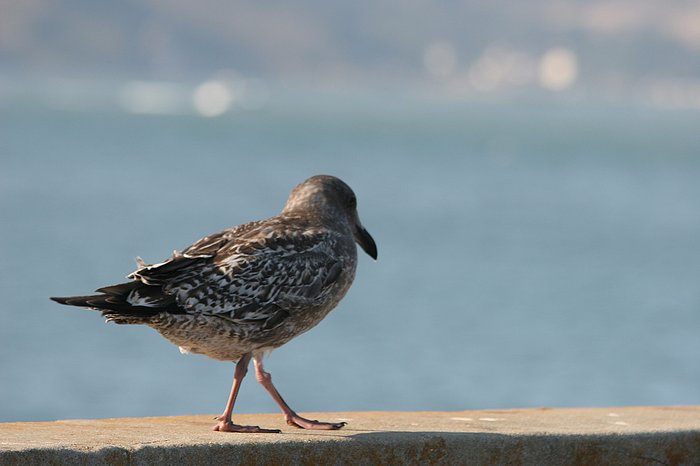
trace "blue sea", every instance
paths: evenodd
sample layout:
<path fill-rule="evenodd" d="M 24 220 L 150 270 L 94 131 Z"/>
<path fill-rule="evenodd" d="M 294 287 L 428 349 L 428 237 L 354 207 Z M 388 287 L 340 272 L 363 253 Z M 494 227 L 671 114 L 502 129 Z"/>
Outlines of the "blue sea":
<path fill-rule="evenodd" d="M 379 261 L 361 254 L 355 283 L 343 302 L 316 328 L 272 353 L 265 365 L 290 405 L 299 411 L 392 410 L 451 410 L 531 407 L 700 404 L 700 111 L 665 109 L 630 103 L 610 103 L 542 96 L 446 99 L 440 97 L 309 92 L 270 100 L 261 108 L 236 110 L 215 119 L 189 115 L 140 115 L 106 107 L 70 110 L 18 101 L 0 107 L 0 421 L 15 421 L 221 413 L 228 395 L 235 365 L 181 353 L 149 327 L 105 324 L 98 312 L 60 306 L 47 297 L 88 293 L 101 286 L 121 282 L 134 268 L 135 255 L 155 263 L 210 232 L 278 213 L 292 187 L 311 175 L 326 173 L 342 177 L 357 193 L 361 220 L 379 245 Z M 278 411 L 266 392 L 250 376 L 245 382 L 235 411 L 249 413 Z"/>

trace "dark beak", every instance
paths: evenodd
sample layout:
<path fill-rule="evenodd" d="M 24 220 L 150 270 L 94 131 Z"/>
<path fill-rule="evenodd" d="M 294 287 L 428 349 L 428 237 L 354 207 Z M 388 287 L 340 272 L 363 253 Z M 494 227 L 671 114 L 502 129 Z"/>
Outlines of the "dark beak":
<path fill-rule="evenodd" d="M 358 225 L 355 232 L 355 240 L 367 254 L 376 260 L 378 256 L 377 248 L 376 244 L 374 240 L 367 230 L 363 227 Z"/>

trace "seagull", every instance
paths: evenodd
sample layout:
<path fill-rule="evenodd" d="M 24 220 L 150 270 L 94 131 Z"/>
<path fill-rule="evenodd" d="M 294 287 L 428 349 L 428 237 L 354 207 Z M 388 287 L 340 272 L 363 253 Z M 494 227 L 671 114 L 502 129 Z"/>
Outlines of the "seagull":
<path fill-rule="evenodd" d="M 377 244 L 359 220 L 356 195 L 347 184 L 334 176 L 318 175 L 307 179 L 293 189 L 281 213 L 277 216 L 236 226 L 205 237 L 160 263 L 147 264 L 137 257 L 137 270 L 127 276 L 132 281 L 96 289 L 97 295 L 50 298 L 58 303 L 98 310 L 109 321 L 119 324 L 146 324 L 187 353 L 203 354 L 215 359 L 236 362 L 232 387 L 226 406 L 213 431 L 260 433 L 277 433 L 281 430 L 234 424 L 232 412 L 243 379 L 252 359 L 256 378 L 280 407 L 288 425 L 306 429 L 333 430 L 343 428 L 345 422 L 321 422 L 304 418 L 291 409 L 274 386 L 270 374 L 263 369 L 263 356 L 317 325 L 342 299 L 353 282 L 357 263 L 357 244 L 373 259 L 377 259 Z"/>

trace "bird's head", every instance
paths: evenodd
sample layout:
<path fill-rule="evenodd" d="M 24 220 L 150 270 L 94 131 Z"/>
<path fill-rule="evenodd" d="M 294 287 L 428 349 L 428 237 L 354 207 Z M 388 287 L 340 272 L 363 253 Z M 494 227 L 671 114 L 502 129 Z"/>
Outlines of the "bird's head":
<path fill-rule="evenodd" d="M 349 186 L 338 178 L 326 175 L 317 175 L 306 180 L 295 187 L 292 191 L 282 212 L 284 214 L 291 215 L 303 213 L 325 218 L 346 220 L 350 227 L 356 241 L 365 252 L 373 258 L 377 260 L 377 247 L 375 241 L 366 229 L 361 224 L 357 210 L 357 200 L 355 194 Z"/>

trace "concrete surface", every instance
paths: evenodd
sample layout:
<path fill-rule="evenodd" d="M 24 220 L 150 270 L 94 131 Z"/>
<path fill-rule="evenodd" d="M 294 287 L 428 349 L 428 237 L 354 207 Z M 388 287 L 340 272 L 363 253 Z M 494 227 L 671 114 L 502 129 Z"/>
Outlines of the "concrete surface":
<path fill-rule="evenodd" d="M 700 407 L 691 407 L 660 407 L 576 409 L 539 409 L 445 412 L 364 412 L 307 414 L 310 418 L 331 421 L 347 421 L 348 425 L 340 431 L 305 431 L 286 426 L 280 414 L 240 415 L 234 417 L 234 422 L 283 429 L 282 434 L 245 434 L 212 432 L 213 415 L 130 419 L 78 420 L 32 423 L 0 423 L 0 465 L 58 464 L 107 465 L 184 464 L 207 465 L 261 464 L 282 465 L 313 464 L 392 465 L 415 464 L 536 465 L 560 464 L 585 465 L 700 465 Z"/>

